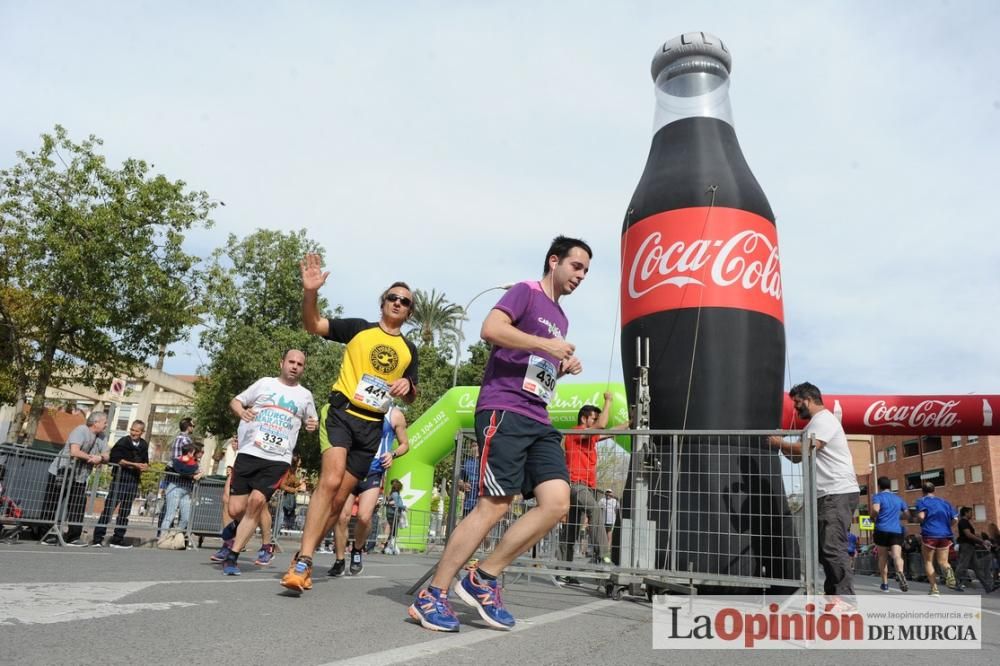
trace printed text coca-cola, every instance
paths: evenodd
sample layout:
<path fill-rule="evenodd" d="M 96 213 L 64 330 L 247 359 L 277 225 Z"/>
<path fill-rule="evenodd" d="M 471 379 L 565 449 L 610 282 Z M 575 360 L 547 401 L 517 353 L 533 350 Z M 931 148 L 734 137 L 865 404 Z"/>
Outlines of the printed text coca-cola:
<path fill-rule="evenodd" d="M 623 322 L 652 312 L 687 307 L 727 307 L 754 310 L 783 320 L 780 263 L 775 227 L 769 220 L 742 210 L 715 207 L 681 209 L 650 216 L 629 228 L 623 237 Z"/>
<path fill-rule="evenodd" d="M 929 399 L 922 401 L 915 405 L 888 405 L 885 400 L 877 400 L 868 407 L 864 415 L 864 425 L 870 427 L 884 426 L 895 427 L 950 427 L 956 424 L 959 415 L 952 410 L 959 405 L 959 400 L 939 400 Z"/>

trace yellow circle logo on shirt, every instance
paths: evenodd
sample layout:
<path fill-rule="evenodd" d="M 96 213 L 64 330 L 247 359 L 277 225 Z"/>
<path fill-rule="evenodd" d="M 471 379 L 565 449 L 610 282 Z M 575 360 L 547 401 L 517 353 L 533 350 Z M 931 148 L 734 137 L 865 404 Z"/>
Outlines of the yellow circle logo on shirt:
<path fill-rule="evenodd" d="M 376 345 L 373 349 L 370 355 L 370 361 L 374 369 L 384 374 L 390 373 L 397 368 L 399 361 L 399 356 L 395 349 L 387 345 Z"/>

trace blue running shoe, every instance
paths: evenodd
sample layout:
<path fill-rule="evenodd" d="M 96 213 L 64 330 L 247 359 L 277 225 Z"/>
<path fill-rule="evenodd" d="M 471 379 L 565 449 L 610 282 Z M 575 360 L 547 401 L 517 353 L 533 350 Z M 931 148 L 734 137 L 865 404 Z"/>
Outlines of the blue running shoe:
<path fill-rule="evenodd" d="M 453 632 L 459 632 L 460 623 L 449 603 L 447 593 L 426 588 L 419 593 L 414 602 L 408 609 L 408 613 L 411 618 L 418 622 L 425 628 L 436 631 Z"/>
<path fill-rule="evenodd" d="M 486 581 L 480 580 L 476 570 L 472 570 L 456 587 L 456 592 L 461 599 L 477 610 L 482 618 L 490 627 L 507 630 L 514 628 L 515 620 L 503 605 L 501 589 L 497 581 Z"/>
<path fill-rule="evenodd" d="M 273 558 L 274 550 L 274 543 L 269 544 L 263 544 L 258 552 L 257 557 L 254 563 L 259 566 L 268 566 Z"/>
<path fill-rule="evenodd" d="M 234 544 L 232 538 L 223 542 L 223 546 L 210 557 L 210 560 L 214 562 L 221 562 L 225 561 L 231 552 Z"/>
<path fill-rule="evenodd" d="M 241 572 L 235 560 L 227 560 L 223 567 L 223 574 L 227 576 L 240 576 Z"/>

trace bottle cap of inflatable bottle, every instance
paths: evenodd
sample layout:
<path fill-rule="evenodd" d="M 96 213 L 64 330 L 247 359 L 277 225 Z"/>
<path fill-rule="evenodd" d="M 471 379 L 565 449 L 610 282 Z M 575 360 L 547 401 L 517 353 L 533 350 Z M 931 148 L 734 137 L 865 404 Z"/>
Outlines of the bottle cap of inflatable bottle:
<path fill-rule="evenodd" d="M 686 70 L 694 68 L 702 72 L 705 64 L 703 60 L 690 56 L 707 56 L 721 63 L 727 74 L 731 72 L 732 62 L 731 55 L 721 39 L 711 33 L 703 32 L 688 32 L 666 41 L 655 54 L 651 66 L 651 72 L 653 80 L 657 80 L 661 73 L 669 67 L 678 74 Z"/>

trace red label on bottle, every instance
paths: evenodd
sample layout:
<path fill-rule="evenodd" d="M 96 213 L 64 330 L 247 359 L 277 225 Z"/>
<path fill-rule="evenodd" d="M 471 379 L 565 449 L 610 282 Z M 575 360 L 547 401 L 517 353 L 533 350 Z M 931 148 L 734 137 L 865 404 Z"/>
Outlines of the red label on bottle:
<path fill-rule="evenodd" d="M 629 227 L 622 236 L 622 325 L 647 314 L 680 308 L 721 307 L 756 311 L 783 321 L 780 263 L 775 225 L 765 218 L 743 210 L 719 207 L 699 207 L 668 211 L 650 216 Z"/>

